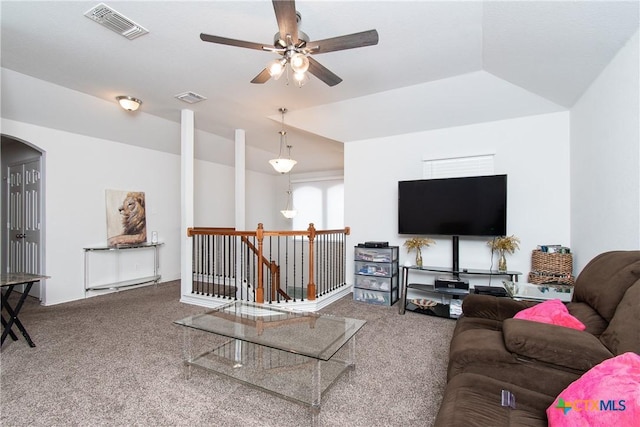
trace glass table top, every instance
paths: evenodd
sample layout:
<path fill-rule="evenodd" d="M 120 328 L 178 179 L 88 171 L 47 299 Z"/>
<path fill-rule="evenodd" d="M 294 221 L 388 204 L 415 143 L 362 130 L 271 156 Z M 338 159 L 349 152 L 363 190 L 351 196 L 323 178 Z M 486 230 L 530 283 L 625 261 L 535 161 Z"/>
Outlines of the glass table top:
<path fill-rule="evenodd" d="M 503 285 L 512 299 L 521 299 L 539 301 L 543 301 L 551 299 L 559 299 L 564 302 L 570 302 L 572 299 L 573 291 L 574 289 L 572 285 L 556 284 L 552 283 L 546 284 L 516 283 L 508 281 L 503 281 Z"/>
<path fill-rule="evenodd" d="M 204 313 L 190 316 L 174 322 L 179 325 L 292 353 L 299 354 L 321 360 L 328 360 L 361 329 L 367 321 L 310 312 L 304 312 L 240 301 L 236 301 Z"/>

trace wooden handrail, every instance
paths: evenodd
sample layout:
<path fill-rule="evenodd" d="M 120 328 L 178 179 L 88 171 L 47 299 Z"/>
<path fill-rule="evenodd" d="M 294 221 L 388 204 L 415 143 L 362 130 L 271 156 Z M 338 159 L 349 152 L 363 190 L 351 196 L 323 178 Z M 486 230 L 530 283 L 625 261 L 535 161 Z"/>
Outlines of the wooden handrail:
<path fill-rule="evenodd" d="M 342 233 L 346 235 L 350 235 L 350 227 L 346 227 L 343 229 L 323 230 L 315 230 L 315 234 L 318 235 L 335 234 Z M 309 224 L 312 225 L 314 224 Z"/>
<path fill-rule="evenodd" d="M 273 286 L 272 287 L 272 298 L 275 298 L 277 292 L 286 299 L 290 301 L 291 297 L 288 294 L 280 289 L 280 268 L 275 261 L 270 261 L 263 255 L 261 256 L 257 247 L 253 243 L 248 240 L 247 236 L 241 236 L 241 241 L 246 244 L 252 253 L 259 259 L 261 263 L 269 269 Z"/>
<path fill-rule="evenodd" d="M 195 235 L 224 235 L 247 236 L 255 236 L 255 232 L 247 231 L 238 231 L 234 228 L 220 227 L 188 227 L 187 230 L 187 236 L 191 237 Z"/>
<path fill-rule="evenodd" d="M 243 236 L 249 237 L 252 236 L 257 236 L 257 231 L 239 231 L 231 227 L 189 227 L 187 230 L 187 236 L 191 237 L 195 235 L 220 235 Z M 305 236 L 309 235 L 309 230 L 296 230 L 269 231 L 263 230 L 263 236 Z M 317 230 L 314 228 L 315 235 L 322 235 L 342 233 L 346 235 L 350 235 L 350 227 L 346 227 L 343 229 L 321 230 Z"/>
<path fill-rule="evenodd" d="M 246 236 L 241 236 L 241 241 L 246 244 L 251 251 L 252 252 L 257 256 L 258 256 L 262 264 L 266 266 L 270 266 L 271 262 L 263 255 L 260 257 L 258 248 L 251 242 L 250 242 Z"/>

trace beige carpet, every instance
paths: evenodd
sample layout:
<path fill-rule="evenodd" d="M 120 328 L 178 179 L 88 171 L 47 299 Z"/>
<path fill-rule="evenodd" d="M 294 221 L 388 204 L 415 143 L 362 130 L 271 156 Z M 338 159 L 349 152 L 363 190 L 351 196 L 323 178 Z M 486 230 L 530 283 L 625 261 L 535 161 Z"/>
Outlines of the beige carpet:
<path fill-rule="evenodd" d="M 36 300 L 29 298 L 20 316 L 37 347 L 30 349 L 22 337 L 16 343 L 7 337 L 0 354 L 1 389 L 0 426 L 309 426 L 311 418 L 305 407 L 201 370 L 194 370 L 191 380 L 184 379 L 182 361 L 182 331 L 173 321 L 206 309 L 179 303 L 179 282 L 175 281 L 48 307 L 40 306 Z M 357 336 L 357 367 L 352 379 L 340 378 L 322 401 L 320 426 L 431 426 L 437 412 L 446 380 L 445 375 L 448 347 L 455 321 L 408 312 L 402 316 L 397 314 L 397 306 L 383 307 L 354 302 L 349 295 L 326 308 L 322 312 L 367 320 L 366 324 Z"/>

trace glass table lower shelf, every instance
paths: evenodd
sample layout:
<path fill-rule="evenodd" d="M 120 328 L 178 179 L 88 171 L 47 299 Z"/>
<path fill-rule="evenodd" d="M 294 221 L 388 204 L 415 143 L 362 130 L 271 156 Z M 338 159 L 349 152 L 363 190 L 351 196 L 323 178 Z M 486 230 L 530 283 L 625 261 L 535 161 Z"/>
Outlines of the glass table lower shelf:
<path fill-rule="evenodd" d="M 206 369 L 296 403 L 312 407 L 319 406 L 316 398 L 319 388 L 320 402 L 325 394 L 341 375 L 354 368 L 354 364 L 347 362 L 346 358 L 335 357 L 327 361 L 323 361 L 305 356 L 295 354 L 280 350 L 238 340 L 230 340 L 215 348 L 197 355 L 189 360 L 185 360 L 185 364 Z"/>
<path fill-rule="evenodd" d="M 339 377 L 355 368 L 355 335 L 366 322 L 361 320 L 308 312 L 302 312 L 237 301 L 204 313 L 173 322 L 183 327 L 183 353 L 187 379 L 192 375 L 191 367 L 202 368 L 310 408 L 313 426 L 317 424 L 322 399 Z"/>

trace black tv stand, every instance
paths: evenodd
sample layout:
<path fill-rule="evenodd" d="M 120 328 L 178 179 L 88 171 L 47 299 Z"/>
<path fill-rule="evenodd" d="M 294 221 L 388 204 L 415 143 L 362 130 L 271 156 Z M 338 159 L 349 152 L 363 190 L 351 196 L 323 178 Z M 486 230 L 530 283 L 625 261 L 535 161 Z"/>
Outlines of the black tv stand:
<path fill-rule="evenodd" d="M 444 295 L 444 293 L 436 290 L 433 284 L 419 283 L 409 283 L 409 272 L 445 273 L 454 277 L 458 280 L 460 275 L 467 276 L 497 276 L 508 277 L 511 282 L 518 282 L 518 276 L 522 274 L 520 271 L 504 271 L 477 269 L 468 269 L 456 270 L 447 267 L 427 266 L 420 267 L 414 265 L 410 266 L 402 266 L 402 281 L 400 287 L 400 295 L 399 314 L 404 314 L 407 303 L 407 289 L 413 289 L 427 293 Z M 465 295 L 454 295 L 453 298 L 464 298 Z"/>
<path fill-rule="evenodd" d="M 459 280 L 459 272 L 459 236 L 455 234 L 452 238 L 452 267 L 453 277 Z"/>

